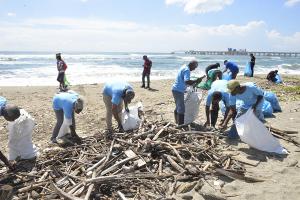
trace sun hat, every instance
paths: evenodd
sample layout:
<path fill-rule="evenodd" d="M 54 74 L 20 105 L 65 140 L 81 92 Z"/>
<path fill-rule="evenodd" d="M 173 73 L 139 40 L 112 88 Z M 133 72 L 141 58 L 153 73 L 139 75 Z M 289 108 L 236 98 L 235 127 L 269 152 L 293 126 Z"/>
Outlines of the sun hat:
<path fill-rule="evenodd" d="M 236 88 L 240 86 L 240 83 L 238 81 L 234 80 L 230 80 L 227 84 L 227 86 L 228 92 L 232 93 Z"/>

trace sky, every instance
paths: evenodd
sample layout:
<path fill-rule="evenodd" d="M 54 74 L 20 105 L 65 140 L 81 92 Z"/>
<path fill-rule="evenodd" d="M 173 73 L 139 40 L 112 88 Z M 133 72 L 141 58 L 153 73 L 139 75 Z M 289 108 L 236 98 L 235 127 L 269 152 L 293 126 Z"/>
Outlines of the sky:
<path fill-rule="evenodd" d="M 0 51 L 70 51 L 93 52 L 166 52 L 192 50 L 227 50 L 227 48 L 244 49 L 251 51 L 300 51 L 300 0 L 0 0 Z"/>

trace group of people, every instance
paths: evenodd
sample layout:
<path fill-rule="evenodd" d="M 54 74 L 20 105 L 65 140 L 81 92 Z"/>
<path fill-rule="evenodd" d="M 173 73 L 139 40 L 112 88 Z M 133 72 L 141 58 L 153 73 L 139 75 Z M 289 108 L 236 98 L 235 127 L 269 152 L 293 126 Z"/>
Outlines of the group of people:
<path fill-rule="evenodd" d="M 254 113 L 260 120 L 264 119 L 262 112 L 263 90 L 253 83 L 240 84 L 235 78 L 239 72 L 239 68 L 235 63 L 225 60 L 224 63 L 225 69 L 221 72 L 219 63 L 208 66 L 205 71 L 207 78 L 206 82 L 218 83 L 216 87 L 209 85 L 205 106 L 206 119 L 205 126 L 210 126 L 215 127 L 218 118 L 218 114 L 220 109 L 219 102 L 223 101 L 226 109 L 225 114 L 219 125 L 219 129 L 225 129 L 230 119 L 234 119 L 246 112 L 249 108 L 253 108 Z M 55 124 L 50 141 L 57 144 L 57 139 L 64 137 L 66 134 L 70 134 L 74 142 L 78 144 L 82 143 L 81 139 L 76 132 L 75 113 L 78 114 L 84 109 L 84 99 L 77 93 L 68 89 L 64 82 L 65 78 L 65 71 L 67 67 L 60 54 L 56 54 L 58 74 L 59 87 L 60 91 L 54 95 L 52 103 L 56 119 L 56 126 Z M 113 133 L 112 118 L 116 120 L 119 131 L 123 131 L 121 114 L 124 106 L 124 112 L 129 112 L 128 106 L 135 96 L 134 88 L 128 83 L 124 81 L 110 81 L 105 84 L 102 91 L 104 104 L 106 108 L 106 123 L 108 136 L 111 138 Z M 175 104 L 174 116 L 175 122 L 179 125 L 184 124 L 185 114 L 185 103 L 184 94 L 188 86 L 201 88 L 200 84 L 205 76 L 194 79 L 191 78 L 191 72 L 195 70 L 198 66 L 198 61 L 191 61 L 189 64 L 180 68 L 171 90 L 174 98 Z M 16 121 L 21 115 L 21 109 L 13 105 L 9 105 L 4 97 L 0 97 L 0 116 L 3 116 L 7 121 L 12 122 Z M 144 61 L 142 77 L 142 88 L 150 88 L 150 75 L 152 63 L 148 56 L 143 56 Z M 12 171 L 13 167 L 7 158 L 0 152 L 0 158 Z M 232 76 L 230 81 L 222 80 L 222 76 L 225 71 L 230 71 Z M 244 104 L 237 109 L 236 104 L 237 100 L 242 100 Z M 250 60 L 253 64 L 252 68 L 254 68 L 255 62 L 255 58 Z M 145 77 L 147 77 L 147 85 L 145 85 Z M 32 133 L 27 135 L 31 139 Z"/>

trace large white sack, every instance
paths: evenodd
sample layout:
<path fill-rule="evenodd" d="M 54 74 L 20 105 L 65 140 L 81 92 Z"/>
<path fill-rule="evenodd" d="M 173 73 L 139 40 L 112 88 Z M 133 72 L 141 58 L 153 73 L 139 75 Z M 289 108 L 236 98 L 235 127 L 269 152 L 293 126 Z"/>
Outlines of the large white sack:
<path fill-rule="evenodd" d="M 141 122 L 141 120 L 138 115 L 138 111 L 144 109 L 140 101 L 136 106 L 129 107 L 129 113 L 125 110 L 122 111 L 122 115 L 121 120 L 122 118 L 122 124 L 124 131 L 133 130 L 138 128 Z"/>
<path fill-rule="evenodd" d="M 195 91 L 191 89 L 189 90 L 188 90 L 187 94 L 186 94 L 184 102 L 185 102 L 185 111 L 184 124 L 188 124 L 191 123 L 196 120 L 197 117 L 199 112 L 199 107 L 201 102 L 202 96 L 202 92 L 195 92 Z"/>
<path fill-rule="evenodd" d="M 235 123 L 238 134 L 243 142 L 247 143 L 250 146 L 259 150 L 268 152 L 272 152 L 280 154 L 287 154 L 287 150 L 282 147 L 277 139 L 274 137 L 272 135 L 267 129 L 261 121 L 254 115 L 253 110 L 254 109 L 248 109 L 248 111 L 244 114 L 239 117 L 235 120 Z"/>
<path fill-rule="evenodd" d="M 19 118 L 12 122 L 8 122 L 8 129 L 9 135 L 8 140 L 9 156 L 9 160 L 15 160 L 19 155 L 21 159 L 28 159 L 32 158 L 36 156 L 38 151 L 36 147 L 32 142 L 32 137 L 33 129 L 35 125 L 34 120 L 24 109 L 20 109 L 20 114 L 21 114 Z"/>

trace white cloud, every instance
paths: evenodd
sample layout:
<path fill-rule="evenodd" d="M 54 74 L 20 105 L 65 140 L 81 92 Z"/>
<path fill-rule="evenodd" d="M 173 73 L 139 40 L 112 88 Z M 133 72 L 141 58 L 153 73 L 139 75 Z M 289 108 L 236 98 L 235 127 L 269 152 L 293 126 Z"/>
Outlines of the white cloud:
<path fill-rule="evenodd" d="M 84 3 L 88 1 L 89 0 L 79 0 Z"/>
<path fill-rule="evenodd" d="M 195 24 L 189 24 L 177 26 L 165 27 L 154 26 L 127 21 L 109 21 L 98 19 L 83 19 L 55 18 L 49 19 L 34 19 L 26 20 L 21 23 L 16 23 L 0 22 L 0 32 L 1 36 L 0 45 L 0 50 L 5 50 L 20 51 L 24 50 L 45 51 L 147 51 L 170 52 L 176 50 L 187 50 L 191 49 L 204 50 L 225 50 L 229 47 L 240 49 L 245 48 L 252 50 L 289 50 L 300 51 L 300 33 L 296 33 L 290 36 L 283 36 L 278 31 L 272 30 L 268 30 L 265 22 L 261 21 L 252 21 L 243 25 L 229 24 L 217 26 L 202 26 Z"/>
<path fill-rule="evenodd" d="M 300 0 L 286 0 L 285 3 L 286 6 L 291 7 L 295 6 L 296 4 L 300 3 Z"/>
<path fill-rule="evenodd" d="M 230 5 L 235 1 L 233 0 L 167 0 L 165 1 L 167 5 L 178 4 L 184 6 L 184 11 L 190 14 L 197 13 L 201 13 L 216 12 L 221 10 L 226 6 Z"/>
<path fill-rule="evenodd" d="M 15 17 L 16 15 L 16 13 L 9 12 L 8 14 L 7 12 L 7 16 L 11 17 Z"/>

